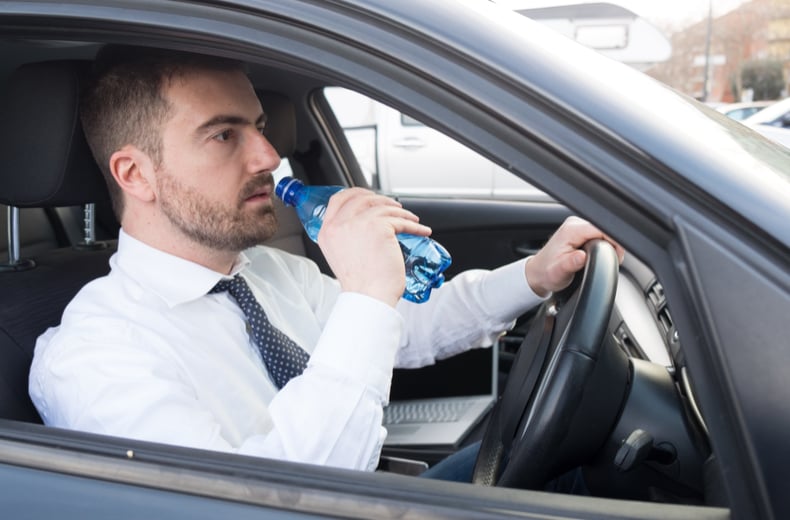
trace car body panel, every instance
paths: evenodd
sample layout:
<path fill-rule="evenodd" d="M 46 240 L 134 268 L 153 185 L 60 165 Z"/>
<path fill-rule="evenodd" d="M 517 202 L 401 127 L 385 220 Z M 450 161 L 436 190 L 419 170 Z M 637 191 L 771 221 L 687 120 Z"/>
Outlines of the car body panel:
<path fill-rule="evenodd" d="M 726 115 L 731 118 L 739 121 L 747 118 L 776 102 L 774 101 L 766 101 L 741 102 L 731 103 L 724 103 L 714 107 L 718 111 Z"/>

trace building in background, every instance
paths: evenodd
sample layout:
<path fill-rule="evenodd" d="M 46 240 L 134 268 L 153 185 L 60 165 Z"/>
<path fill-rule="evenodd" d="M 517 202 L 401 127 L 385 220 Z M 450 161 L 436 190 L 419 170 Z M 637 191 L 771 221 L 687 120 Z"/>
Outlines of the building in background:
<path fill-rule="evenodd" d="M 788 96 L 787 86 L 790 75 L 790 0 L 752 0 L 722 16 L 700 22 L 672 35 L 671 42 L 673 50 L 671 58 L 648 69 L 646 73 L 682 92 L 708 102 L 725 102 L 748 101 L 755 99 L 773 99 Z M 776 80 L 765 76 L 779 74 L 782 86 L 779 90 L 772 88 L 764 90 L 774 95 L 767 95 L 749 86 L 749 82 Z M 711 40 L 707 43 L 709 28 Z"/>

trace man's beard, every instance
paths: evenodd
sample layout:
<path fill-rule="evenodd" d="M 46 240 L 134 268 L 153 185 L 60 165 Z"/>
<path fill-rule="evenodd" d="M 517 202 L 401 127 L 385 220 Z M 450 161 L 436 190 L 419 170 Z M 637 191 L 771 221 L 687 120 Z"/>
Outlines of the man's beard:
<path fill-rule="evenodd" d="M 244 211 L 244 201 L 256 191 L 267 184 L 271 185 L 271 176 L 256 176 L 243 187 L 235 207 L 229 207 L 210 200 L 192 188 L 186 186 L 172 176 L 160 170 L 158 180 L 161 208 L 163 213 L 177 229 L 196 243 L 217 250 L 238 252 L 262 243 L 273 236 L 277 229 L 277 220 L 272 206 L 261 206 L 255 211 Z"/>

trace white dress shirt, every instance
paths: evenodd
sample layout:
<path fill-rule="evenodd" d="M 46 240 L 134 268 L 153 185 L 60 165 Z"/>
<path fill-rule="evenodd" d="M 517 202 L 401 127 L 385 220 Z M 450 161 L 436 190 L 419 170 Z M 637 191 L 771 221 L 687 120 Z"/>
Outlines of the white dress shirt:
<path fill-rule="evenodd" d="M 86 285 L 66 308 L 60 325 L 45 332 L 37 341 L 29 382 L 30 395 L 46 425 L 165 443 L 355 469 L 375 469 L 386 432 L 382 425 L 382 407 L 387 404 L 393 367 L 419 367 L 471 348 L 490 346 L 525 310 L 540 301 L 525 282 L 524 259 L 493 271 L 467 271 L 433 291 L 428 303 L 416 304 L 401 300 L 396 309 L 361 294 L 341 292 L 338 281 L 322 274 L 311 260 L 268 247 L 256 247 L 242 254 L 230 275 L 242 274 L 273 324 L 311 354 L 307 369 L 279 391 L 273 384 L 248 333 L 244 314 L 228 293 L 207 294 L 224 275 L 150 247 L 121 231 L 117 251 L 110 260 L 111 273 Z"/>

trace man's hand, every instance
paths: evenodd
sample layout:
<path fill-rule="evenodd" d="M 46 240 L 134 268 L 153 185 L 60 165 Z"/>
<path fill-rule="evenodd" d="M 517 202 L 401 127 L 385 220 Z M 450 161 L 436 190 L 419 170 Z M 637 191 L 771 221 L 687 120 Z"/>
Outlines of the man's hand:
<path fill-rule="evenodd" d="M 586 259 L 586 252 L 579 248 L 591 239 L 601 238 L 611 243 L 615 247 L 620 263 L 624 258 L 625 253 L 623 248 L 587 221 L 573 216 L 568 218 L 564 222 L 539 252 L 528 261 L 525 268 L 527 280 L 531 288 L 538 295 L 545 298 L 549 293 L 561 290 L 568 286 L 572 280 L 575 273 L 585 265 Z"/>
<path fill-rule="evenodd" d="M 418 217 L 406 209 L 397 201 L 361 188 L 351 188 L 339 192 L 330 198 L 318 238 L 318 243 L 326 259 L 344 291 L 358 292 L 380 300 L 395 307 L 405 288 L 405 269 L 403 255 L 396 238 L 396 233 L 406 233 L 424 236 L 430 235 L 432 229 L 418 223 Z"/>

